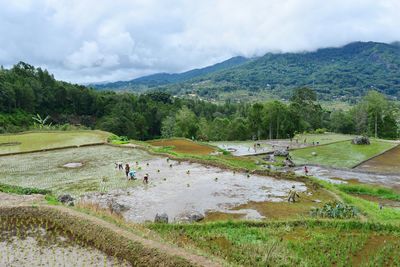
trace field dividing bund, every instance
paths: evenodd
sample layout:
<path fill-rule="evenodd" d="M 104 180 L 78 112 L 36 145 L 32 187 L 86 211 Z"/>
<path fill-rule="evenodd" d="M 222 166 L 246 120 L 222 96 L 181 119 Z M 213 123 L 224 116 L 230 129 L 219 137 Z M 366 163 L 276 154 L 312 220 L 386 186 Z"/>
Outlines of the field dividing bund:
<path fill-rule="evenodd" d="M 0 244 L 0 248 L 6 247 L 8 241 L 3 239 L 14 240 L 14 246 L 18 246 L 21 241 L 19 234 L 24 231 L 33 233 L 43 231 L 49 231 L 54 233 L 49 239 L 59 239 L 64 242 L 67 239 L 71 242 L 79 245 L 77 255 L 85 258 L 79 259 L 87 264 L 96 263 L 99 257 L 104 259 L 101 265 L 107 266 L 219 266 L 200 256 L 190 254 L 181 249 L 142 238 L 136 235 L 97 218 L 62 207 L 58 206 L 41 206 L 39 207 L 0 207 L 1 240 Z M 42 243 L 42 248 L 38 247 L 39 252 L 50 248 L 50 253 L 54 253 L 54 246 L 54 242 L 48 242 L 47 238 L 43 235 L 36 235 L 37 242 Z M 60 258 L 55 263 L 71 265 L 71 261 L 78 259 L 63 257 L 69 255 L 64 248 L 55 252 L 62 255 L 53 255 Z M 36 249 L 23 243 L 18 247 L 23 255 L 27 255 L 32 258 L 38 257 L 38 255 L 29 255 Z M 37 226 L 43 227 L 43 230 L 37 230 Z M 95 255 L 93 253 L 93 248 L 98 250 Z M 51 243 L 53 247 L 46 248 Z"/>

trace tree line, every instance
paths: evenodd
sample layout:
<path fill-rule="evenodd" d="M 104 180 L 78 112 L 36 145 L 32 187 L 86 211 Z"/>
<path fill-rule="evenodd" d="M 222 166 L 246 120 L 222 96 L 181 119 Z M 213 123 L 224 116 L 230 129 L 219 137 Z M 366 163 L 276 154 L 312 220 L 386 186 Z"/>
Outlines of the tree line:
<path fill-rule="evenodd" d="M 181 99 L 164 92 L 155 91 L 137 95 L 130 93 L 119 93 L 108 91 L 97 91 L 85 86 L 58 81 L 45 70 L 20 62 L 10 69 L 0 68 L 0 132 L 14 132 L 30 129 L 35 123 L 34 117 L 38 114 L 44 118 L 49 116 L 49 121 L 54 125 L 79 125 L 93 129 L 101 129 L 131 138 L 143 140 L 165 137 L 184 137 L 205 140 L 234 140 L 291 138 L 297 133 L 307 131 L 322 131 L 326 130 L 341 133 L 366 135 L 392 139 L 398 138 L 398 104 L 389 100 L 383 95 L 375 91 L 369 91 L 363 99 L 349 110 L 330 111 L 323 109 L 318 102 L 316 93 L 309 88 L 299 88 L 294 90 L 289 101 L 270 101 L 259 103 L 230 103 L 218 104 L 197 100 Z"/>

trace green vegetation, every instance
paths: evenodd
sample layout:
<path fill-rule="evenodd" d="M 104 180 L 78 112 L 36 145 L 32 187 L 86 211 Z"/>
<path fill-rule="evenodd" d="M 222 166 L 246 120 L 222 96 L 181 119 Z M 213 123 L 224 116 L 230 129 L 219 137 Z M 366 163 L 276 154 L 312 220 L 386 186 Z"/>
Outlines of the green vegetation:
<path fill-rule="evenodd" d="M 107 142 L 114 144 L 120 145 L 123 144 L 128 144 L 129 142 L 129 141 L 128 137 L 124 136 L 123 136 L 112 135 L 107 138 Z"/>
<path fill-rule="evenodd" d="M 346 219 L 353 218 L 357 216 L 359 212 L 355 207 L 336 201 L 332 201 L 334 202 L 325 203 L 323 207 L 319 208 L 315 208 L 311 210 L 311 215 L 315 217 L 329 218 L 340 219 Z"/>
<path fill-rule="evenodd" d="M 12 144 L 8 145 L 0 146 L 0 154 L 24 152 L 71 146 L 78 146 L 88 144 L 100 143 L 105 142 L 107 138 L 110 134 L 106 132 L 98 131 L 40 131 L 38 132 L 29 132 L 11 135 L 0 135 L 0 144 Z"/>
<path fill-rule="evenodd" d="M 307 53 L 269 53 L 261 57 L 253 59 L 243 64 L 220 70 L 216 69 L 203 75 L 189 76 L 182 74 L 171 75 L 172 80 L 166 79 L 165 75 L 154 75 L 137 79 L 132 81 L 101 85 L 102 88 L 110 88 L 116 90 L 126 90 L 143 91 L 151 89 L 158 89 L 182 96 L 189 94 L 195 94 L 200 98 L 219 101 L 227 99 L 235 101 L 242 101 L 244 97 L 242 92 L 246 92 L 246 97 L 256 101 L 261 97 L 270 94 L 288 99 L 293 89 L 302 86 L 312 86 L 317 92 L 320 99 L 329 100 L 357 99 L 364 94 L 368 88 L 374 88 L 388 95 L 398 97 L 399 86 L 396 82 L 400 65 L 399 46 L 395 44 L 389 44 L 370 42 L 355 42 L 339 48 L 327 48 Z M 228 93 L 232 93 L 228 99 L 223 97 Z M 143 83 L 149 79 L 152 83 Z"/>
<path fill-rule="evenodd" d="M 345 167 L 349 168 L 380 153 L 393 147 L 397 144 L 394 143 L 372 139 L 370 145 L 354 145 L 347 141 L 325 145 L 295 150 L 291 152 L 292 157 L 296 164 L 316 164 L 334 167 Z M 311 153 L 316 152 L 315 156 Z"/>
<path fill-rule="evenodd" d="M 350 221 L 312 221 L 294 221 L 269 223 L 247 222 L 222 222 L 185 225 L 149 224 L 149 228 L 159 233 L 166 240 L 171 241 L 183 247 L 190 247 L 194 249 L 200 249 L 208 254 L 222 258 L 233 265 L 248 266 L 329 266 L 333 265 L 340 266 L 378 264 L 383 262 L 393 266 L 400 263 L 399 243 L 400 239 L 399 235 L 400 229 L 395 227 Z M 374 249 L 370 248 L 373 243 Z"/>
<path fill-rule="evenodd" d="M 391 200 L 400 201 L 400 194 L 396 193 L 393 189 L 378 186 L 374 186 L 362 184 L 339 184 L 335 186 L 341 191 L 350 194 L 361 195 L 365 195 L 377 197 L 382 199 L 386 199 Z"/>
<path fill-rule="evenodd" d="M 304 132 L 321 132 L 321 128 L 333 132 L 349 134 L 364 134 L 377 137 L 395 139 L 398 135 L 398 128 L 396 118 L 398 111 L 398 104 L 387 100 L 384 96 L 374 91 L 368 92 L 360 102 L 349 110 L 326 110 L 322 108 L 315 91 L 307 87 L 299 87 L 291 91 L 290 101 L 271 101 L 264 103 L 229 103 L 218 104 L 194 99 L 182 99 L 173 97 L 167 93 L 154 91 L 137 96 L 133 94 L 98 91 L 85 87 L 57 81 L 48 72 L 21 62 L 10 69 L 0 69 L 0 86 L 3 97 L 0 102 L 0 132 L 14 132 L 30 129 L 69 129 L 71 124 L 94 129 L 100 129 L 133 139 L 146 140 L 159 138 L 182 137 L 206 141 L 268 139 L 285 139 Z"/>
<path fill-rule="evenodd" d="M 314 134 L 310 133 L 302 134 L 298 134 L 292 138 L 297 139 L 298 139 L 299 144 L 304 142 L 305 139 L 307 144 L 315 143 L 315 144 L 319 143 L 321 145 L 343 141 L 350 140 L 355 136 L 351 135 L 333 133 L 329 133 L 325 132 L 325 133 Z"/>
<path fill-rule="evenodd" d="M 14 185 L 9 185 L 0 183 L 0 192 L 16 194 L 22 195 L 26 195 L 39 194 L 46 195 L 51 194 L 51 191 L 50 190 L 34 188 L 23 187 Z"/>

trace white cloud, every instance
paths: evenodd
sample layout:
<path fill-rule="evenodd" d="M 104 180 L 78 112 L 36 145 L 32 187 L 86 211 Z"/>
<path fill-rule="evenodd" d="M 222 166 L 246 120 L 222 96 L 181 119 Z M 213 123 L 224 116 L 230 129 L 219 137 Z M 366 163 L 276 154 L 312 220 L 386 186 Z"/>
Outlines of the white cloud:
<path fill-rule="evenodd" d="M 330 1 L 312 0 L 204 0 L 200 1 L 188 0 L 30 0 L 11 1 L 0 0 L 0 64 L 8 66 L 22 60 L 35 65 L 47 67 L 57 78 L 77 82 L 92 82 L 96 81 L 130 79 L 141 75 L 159 71 L 175 72 L 208 65 L 236 55 L 255 56 L 271 51 L 298 51 L 313 50 L 321 47 L 338 46 L 354 41 L 371 41 L 391 42 L 400 39 L 400 18 L 397 13 L 400 8 L 400 0 L 334 0 Z"/>

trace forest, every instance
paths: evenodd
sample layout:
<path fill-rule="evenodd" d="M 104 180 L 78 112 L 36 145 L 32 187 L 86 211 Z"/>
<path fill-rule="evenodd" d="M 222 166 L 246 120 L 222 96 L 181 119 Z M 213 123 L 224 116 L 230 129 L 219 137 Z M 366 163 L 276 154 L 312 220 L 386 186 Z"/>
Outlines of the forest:
<path fill-rule="evenodd" d="M 376 91 L 370 90 L 351 109 L 330 111 L 323 109 L 318 101 L 316 91 L 307 87 L 300 87 L 294 90 L 288 101 L 273 100 L 255 103 L 227 103 L 219 104 L 198 100 L 182 99 L 161 91 L 152 91 L 138 95 L 126 92 L 99 91 L 85 86 L 58 81 L 47 71 L 21 62 L 8 69 L 0 68 L 0 133 L 17 132 L 35 128 L 56 129 L 67 129 L 71 126 L 86 127 L 92 129 L 100 129 L 133 139 L 145 140 L 166 137 L 183 137 L 204 140 L 224 140 L 273 139 L 289 138 L 300 132 L 318 132 L 329 131 L 341 133 L 366 135 L 382 138 L 393 139 L 398 137 L 398 123 L 399 103 L 387 99 L 384 95 Z"/>

